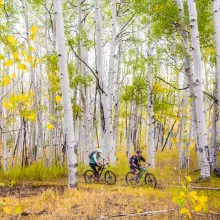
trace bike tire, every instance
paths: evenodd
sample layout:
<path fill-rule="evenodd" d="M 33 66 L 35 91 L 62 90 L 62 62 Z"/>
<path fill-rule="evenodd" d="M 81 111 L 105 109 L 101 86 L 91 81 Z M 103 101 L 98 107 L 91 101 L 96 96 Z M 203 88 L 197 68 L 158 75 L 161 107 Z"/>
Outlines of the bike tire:
<path fill-rule="evenodd" d="M 149 187 L 155 188 L 157 185 L 157 181 L 154 175 L 150 173 L 147 173 L 145 176 L 145 184 L 148 188 Z"/>
<path fill-rule="evenodd" d="M 106 171 L 105 176 L 104 175 L 105 181 L 108 183 L 106 184 L 112 185 L 116 183 L 116 178 L 115 174 L 111 171 Z"/>
<path fill-rule="evenodd" d="M 132 172 L 128 172 L 126 175 L 126 182 L 128 186 L 132 186 L 137 185 L 135 183 L 135 179 L 136 177 L 134 173 Z"/>
<path fill-rule="evenodd" d="M 94 175 L 94 171 L 92 170 L 87 170 L 84 174 L 84 178 L 85 182 L 90 183 L 91 183 L 95 182 Z"/>

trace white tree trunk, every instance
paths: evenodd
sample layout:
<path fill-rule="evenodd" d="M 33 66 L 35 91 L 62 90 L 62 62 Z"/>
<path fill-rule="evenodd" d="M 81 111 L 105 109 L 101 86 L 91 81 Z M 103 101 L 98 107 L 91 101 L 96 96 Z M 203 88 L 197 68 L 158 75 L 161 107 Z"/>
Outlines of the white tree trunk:
<path fill-rule="evenodd" d="M 40 115 L 37 111 L 37 122 L 40 136 L 39 137 L 40 140 L 39 141 L 42 153 L 42 159 L 45 165 L 46 161 L 46 156 L 44 148 L 43 135 L 43 129 L 40 118 Z M 37 106 L 37 94 L 36 87 L 35 76 L 34 71 L 32 65 L 32 60 L 30 63 L 30 68 L 31 86 L 31 90 L 33 87 L 34 95 L 34 106 L 32 107 L 36 108 Z M 22 0 L 22 4 L 25 21 L 26 33 L 27 42 L 30 49 L 31 45 L 29 30 L 28 16 L 27 13 L 26 4 L 25 0 Z M 32 53 L 29 49 L 29 56 L 32 57 Z"/>
<path fill-rule="evenodd" d="M 112 111 L 113 93 L 113 84 L 116 72 L 115 58 L 116 40 L 116 0 L 112 0 L 112 16 L 111 23 L 112 27 L 111 34 L 111 45 L 110 60 L 109 65 L 108 82 L 108 90 L 109 106 Z"/>
<path fill-rule="evenodd" d="M 155 150 L 154 133 L 154 118 L 153 101 L 153 91 L 152 74 L 152 65 L 150 62 L 148 65 L 148 124 L 149 128 L 148 135 L 148 162 L 152 165 L 149 165 L 153 168 L 155 168 Z M 152 50 L 150 47 L 148 50 L 148 57 L 149 59 L 152 55 Z"/>
<path fill-rule="evenodd" d="M 215 36 L 216 56 L 216 68 L 215 85 L 217 90 L 215 94 L 217 95 L 218 103 L 218 107 L 216 102 L 215 100 L 213 112 L 212 129 L 212 143 L 210 149 L 210 161 L 212 172 L 217 165 L 217 157 L 218 137 L 218 128 L 219 120 L 217 114 L 217 113 L 220 108 L 219 106 L 220 102 L 220 0 L 212 0 L 213 4 L 214 27 L 215 32 Z"/>
<path fill-rule="evenodd" d="M 103 55 L 102 50 L 102 35 L 101 14 L 101 9 L 100 2 L 99 0 L 95 0 L 95 7 L 96 27 L 96 50 L 97 70 L 101 87 L 102 87 L 103 91 L 100 91 L 101 95 L 101 101 L 103 109 L 105 126 L 103 132 L 101 144 L 103 149 L 104 154 L 110 156 L 110 161 L 112 164 L 116 164 L 116 156 L 114 152 L 113 138 L 112 125 L 111 114 L 111 110 L 109 106 L 108 96 L 108 92 L 106 78 L 104 71 Z"/>
<path fill-rule="evenodd" d="M 200 44 L 198 28 L 196 4 L 194 0 L 188 0 L 188 6 L 190 22 L 190 30 L 193 50 L 192 50 L 194 65 L 195 80 L 193 84 L 193 86 L 195 97 L 196 110 L 197 128 L 199 147 L 199 149 L 201 157 L 201 178 L 205 178 L 210 177 L 210 168 L 208 158 L 208 140 L 206 130 L 205 116 L 203 98 L 202 77 L 202 64 L 200 48 Z"/>
<path fill-rule="evenodd" d="M 68 76 L 67 58 L 65 45 L 64 28 L 63 18 L 62 11 L 62 0 L 53 0 L 55 16 L 56 24 L 56 32 L 58 49 L 59 65 L 60 77 L 62 90 L 62 94 L 64 111 L 64 113 L 65 135 L 67 135 L 67 161 L 69 176 L 68 174 L 68 179 L 69 187 L 74 188 L 72 187 L 76 187 L 77 183 L 77 161 L 76 152 L 77 148 L 74 131 L 73 122 L 73 117 L 72 106 L 70 96 L 69 75 Z"/>
<path fill-rule="evenodd" d="M 212 130 L 211 132 L 212 136 L 210 150 L 210 165 L 211 171 L 214 171 L 214 168 L 216 168 L 218 164 L 217 161 L 217 155 L 218 137 L 218 131 L 217 127 L 218 123 L 218 104 L 216 100 L 214 100 L 213 112 L 212 119 Z M 214 95 L 216 98 L 217 94 L 217 80 L 218 82 L 217 67 L 216 69 L 215 78 L 215 82 Z"/>

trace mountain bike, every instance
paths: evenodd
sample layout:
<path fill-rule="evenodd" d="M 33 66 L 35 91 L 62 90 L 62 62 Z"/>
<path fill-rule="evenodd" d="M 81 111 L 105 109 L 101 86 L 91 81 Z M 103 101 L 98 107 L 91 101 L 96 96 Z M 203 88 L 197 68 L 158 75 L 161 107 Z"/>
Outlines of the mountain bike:
<path fill-rule="evenodd" d="M 84 178 L 87 183 L 101 182 L 100 181 L 100 177 L 101 179 L 102 174 L 104 174 L 104 181 L 105 180 L 107 184 L 112 185 L 116 183 L 116 178 L 115 174 L 111 171 L 107 170 L 106 166 L 109 164 L 107 163 L 103 165 L 101 165 L 101 169 L 99 171 L 98 176 L 95 176 L 95 172 L 92 170 L 87 170 L 84 174 Z M 106 170 L 105 173 L 104 172 L 104 170 Z"/>
<path fill-rule="evenodd" d="M 142 176 L 144 176 L 144 184 L 148 187 L 155 188 L 157 184 L 157 182 L 155 176 L 147 171 L 146 167 L 142 167 L 142 169 L 140 171 L 137 175 L 137 182 L 135 181 L 136 177 L 136 175 L 132 172 L 128 172 L 126 176 L 126 181 L 127 185 L 131 186 L 140 185 L 141 185 Z M 144 175 L 145 173 L 145 177 Z"/>

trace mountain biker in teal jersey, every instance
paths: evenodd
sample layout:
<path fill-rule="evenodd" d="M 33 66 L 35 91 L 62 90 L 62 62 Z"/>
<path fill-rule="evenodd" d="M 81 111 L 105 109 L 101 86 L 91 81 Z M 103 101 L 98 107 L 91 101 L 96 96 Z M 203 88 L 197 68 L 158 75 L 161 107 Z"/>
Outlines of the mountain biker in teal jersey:
<path fill-rule="evenodd" d="M 98 161 L 100 158 L 107 162 L 108 162 L 106 158 L 104 158 L 103 154 L 102 156 L 102 151 L 101 149 L 97 149 L 91 156 L 89 165 L 91 166 L 91 167 L 94 171 L 96 177 L 98 177 L 98 173 L 99 174 L 98 171 L 100 171 L 101 169 L 101 165 Z M 96 167 L 100 167 L 97 169 L 99 170 L 97 171 Z"/>
<path fill-rule="evenodd" d="M 143 158 L 142 153 L 142 151 L 141 150 L 137 150 L 136 153 L 136 155 L 133 155 L 130 159 L 129 164 L 130 162 L 130 168 L 136 177 L 135 180 L 136 185 L 137 183 L 137 176 L 138 172 L 136 172 L 136 169 L 140 171 L 142 168 L 140 164 L 140 161 L 146 162 L 147 161 Z"/>

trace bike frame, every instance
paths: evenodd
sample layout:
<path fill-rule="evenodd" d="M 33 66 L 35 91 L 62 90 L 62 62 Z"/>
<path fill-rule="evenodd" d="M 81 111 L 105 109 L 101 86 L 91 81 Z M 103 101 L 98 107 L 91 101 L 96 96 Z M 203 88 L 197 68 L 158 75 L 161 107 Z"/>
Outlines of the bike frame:
<path fill-rule="evenodd" d="M 108 164 L 105 164 L 101 166 L 101 170 L 99 176 L 100 177 L 101 177 L 103 172 L 106 168 L 105 166 Z"/>
<path fill-rule="evenodd" d="M 145 167 L 143 168 L 142 169 L 137 175 L 138 175 L 138 183 L 139 181 L 142 177 L 144 173 L 147 173 L 147 171 Z"/>

